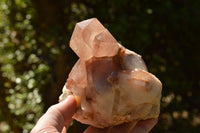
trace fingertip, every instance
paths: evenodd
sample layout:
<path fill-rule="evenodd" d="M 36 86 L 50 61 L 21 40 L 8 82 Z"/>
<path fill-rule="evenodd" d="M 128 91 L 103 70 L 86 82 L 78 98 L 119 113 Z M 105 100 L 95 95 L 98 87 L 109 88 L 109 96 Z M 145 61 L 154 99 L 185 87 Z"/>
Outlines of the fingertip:
<path fill-rule="evenodd" d="M 158 120 L 158 118 L 152 118 L 154 119 L 143 120 L 139 121 L 136 125 L 134 129 L 133 129 L 131 133 L 149 133 L 152 128 L 157 124 Z"/>
<path fill-rule="evenodd" d="M 135 122 L 123 123 L 123 124 L 111 127 L 109 131 L 111 132 L 109 133 L 119 133 L 123 132 L 126 133 L 130 133 L 130 131 L 134 128 L 137 123 L 137 121 L 133 121 Z"/>
<path fill-rule="evenodd" d="M 109 130 L 109 128 L 98 128 L 91 126 L 90 126 L 83 132 L 86 133 L 110 133 Z"/>
<path fill-rule="evenodd" d="M 63 114 L 64 118 L 68 118 L 68 116 L 71 116 L 72 117 L 76 110 L 77 104 L 75 97 L 73 95 L 69 95 L 71 96 L 68 96 L 65 100 L 58 104 L 58 108 L 62 114 Z"/>
<path fill-rule="evenodd" d="M 61 103 L 71 100 L 75 100 L 75 97 L 72 95 L 67 96 L 64 100 L 63 100 L 59 103 Z"/>

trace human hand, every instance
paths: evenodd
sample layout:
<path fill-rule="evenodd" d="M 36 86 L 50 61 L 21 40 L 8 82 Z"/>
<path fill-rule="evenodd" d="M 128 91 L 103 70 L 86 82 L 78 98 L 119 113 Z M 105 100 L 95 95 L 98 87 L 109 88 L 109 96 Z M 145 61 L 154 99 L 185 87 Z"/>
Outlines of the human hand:
<path fill-rule="evenodd" d="M 86 129 L 84 133 L 149 133 L 150 130 L 156 125 L 157 121 L 157 119 L 150 119 L 146 120 L 142 120 L 137 122 L 127 123 L 120 125 L 112 127 L 102 129 L 93 127 L 91 126 Z"/>
<path fill-rule="evenodd" d="M 39 120 L 36 125 L 32 130 L 31 133 L 56 133 L 54 132 L 61 133 L 66 133 L 66 130 L 69 126 L 72 120 L 72 117 L 76 110 L 76 101 L 74 97 L 72 96 L 68 96 L 64 101 L 50 107 L 47 111 Z M 113 127 L 106 128 L 102 129 L 93 127 L 91 126 L 86 129 L 84 133 L 130 133 L 148 133 L 153 127 L 157 122 L 157 119 L 148 119 L 150 120 L 146 120 L 132 123 L 128 123 Z"/>
<path fill-rule="evenodd" d="M 31 133 L 62 133 L 66 132 L 65 128 L 68 128 L 72 120 L 72 117 L 76 110 L 76 101 L 74 97 L 72 96 L 68 96 L 65 100 L 57 104 L 50 107 L 47 111 L 39 120 L 35 126 L 32 130 Z"/>

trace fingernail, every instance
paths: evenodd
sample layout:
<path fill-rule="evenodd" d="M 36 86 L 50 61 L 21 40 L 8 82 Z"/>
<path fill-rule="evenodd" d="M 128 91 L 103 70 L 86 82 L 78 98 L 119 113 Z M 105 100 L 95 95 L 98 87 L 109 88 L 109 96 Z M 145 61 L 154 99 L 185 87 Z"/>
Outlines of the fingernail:
<path fill-rule="evenodd" d="M 80 96 L 68 95 L 66 98 L 59 102 L 67 101 L 71 98 L 73 98 L 71 97 L 75 98 L 76 104 L 76 110 L 80 108 L 81 106 L 81 97 Z"/>
<path fill-rule="evenodd" d="M 69 95 L 64 98 L 61 98 L 63 99 L 58 101 L 61 103 L 62 103 L 69 100 L 71 97 L 75 97 L 73 95 Z"/>
<path fill-rule="evenodd" d="M 75 96 L 76 103 L 77 105 L 77 109 L 81 107 L 81 97 L 79 96 Z"/>

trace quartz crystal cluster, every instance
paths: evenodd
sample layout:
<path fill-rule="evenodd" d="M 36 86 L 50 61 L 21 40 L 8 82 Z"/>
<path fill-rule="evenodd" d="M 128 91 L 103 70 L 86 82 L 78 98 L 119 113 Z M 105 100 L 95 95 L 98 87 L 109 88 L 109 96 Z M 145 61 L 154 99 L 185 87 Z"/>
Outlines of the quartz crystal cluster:
<path fill-rule="evenodd" d="M 79 59 L 69 74 L 67 81 L 63 88 L 63 92 L 59 99 L 61 101 L 69 95 L 73 95 L 81 99 L 80 106 L 77 110 L 73 118 L 80 122 L 101 128 L 117 125 L 127 122 L 131 122 L 159 117 L 160 107 L 160 102 L 162 86 L 161 81 L 152 74 L 148 72 L 145 64 L 140 55 L 136 54 L 136 53 L 125 48 L 117 42 L 115 38 L 111 34 L 95 17 L 78 23 L 76 25 L 70 41 L 70 46 L 79 57 Z"/>

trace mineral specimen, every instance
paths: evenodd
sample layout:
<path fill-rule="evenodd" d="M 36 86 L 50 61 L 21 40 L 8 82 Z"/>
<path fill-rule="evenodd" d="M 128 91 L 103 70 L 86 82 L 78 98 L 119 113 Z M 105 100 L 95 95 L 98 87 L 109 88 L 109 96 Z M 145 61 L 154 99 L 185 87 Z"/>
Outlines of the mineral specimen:
<path fill-rule="evenodd" d="M 140 55 L 123 47 L 123 46 L 119 44 L 111 34 L 96 18 L 93 18 L 77 23 L 71 38 L 70 46 L 79 57 L 79 59 L 71 71 L 66 83 L 63 88 L 63 93 L 60 97 L 60 102 L 69 95 L 73 95 L 81 99 L 81 103 L 73 118 L 80 122 L 101 128 L 117 125 L 127 122 L 131 122 L 153 118 L 157 118 L 159 116 L 160 106 L 160 102 L 162 85 L 158 78 L 157 78 L 152 74 L 148 72 L 145 64 Z"/>

